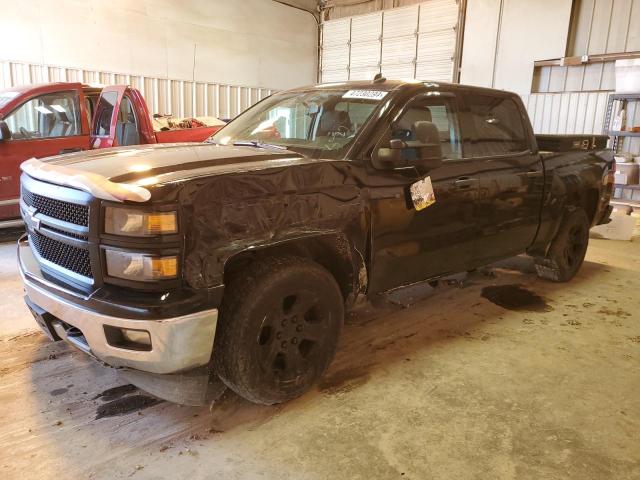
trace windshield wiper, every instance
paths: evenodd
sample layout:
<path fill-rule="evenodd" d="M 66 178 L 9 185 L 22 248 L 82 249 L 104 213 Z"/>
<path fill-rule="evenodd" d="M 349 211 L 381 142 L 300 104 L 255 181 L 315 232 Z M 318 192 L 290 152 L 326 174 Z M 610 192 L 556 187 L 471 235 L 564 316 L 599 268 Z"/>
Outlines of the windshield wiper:
<path fill-rule="evenodd" d="M 284 150 L 288 150 L 289 148 L 285 146 L 274 144 L 267 143 L 255 140 L 239 140 L 233 142 L 232 145 L 237 146 L 251 146 L 259 148 L 274 148 Z"/>

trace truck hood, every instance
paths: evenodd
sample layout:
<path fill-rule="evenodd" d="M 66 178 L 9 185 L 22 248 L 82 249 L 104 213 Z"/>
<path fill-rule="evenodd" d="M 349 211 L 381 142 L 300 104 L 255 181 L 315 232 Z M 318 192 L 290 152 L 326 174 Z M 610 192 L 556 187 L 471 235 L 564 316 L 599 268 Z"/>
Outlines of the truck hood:
<path fill-rule="evenodd" d="M 164 184 L 189 178 L 288 166 L 297 164 L 310 163 L 321 161 L 307 158 L 298 153 L 274 148 L 261 148 L 242 146 L 226 146 L 196 143 L 188 144 L 161 144 L 111 148 L 71 154 L 62 156 L 50 157 L 47 162 L 97 174 L 117 183 L 130 183 L 148 186 L 158 184 Z"/>

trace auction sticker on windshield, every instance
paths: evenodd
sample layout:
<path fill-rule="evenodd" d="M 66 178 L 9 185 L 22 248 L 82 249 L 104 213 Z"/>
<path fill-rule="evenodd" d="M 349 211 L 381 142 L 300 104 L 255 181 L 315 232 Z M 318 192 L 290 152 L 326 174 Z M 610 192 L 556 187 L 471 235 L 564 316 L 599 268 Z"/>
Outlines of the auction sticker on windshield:
<path fill-rule="evenodd" d="M 375 100 L 377 101 L 381 100 L 385 97 L 388 92 L 384 91 L 368 90 L 350 90 L 343 94 L 342 98 L 363 99 Z"/>

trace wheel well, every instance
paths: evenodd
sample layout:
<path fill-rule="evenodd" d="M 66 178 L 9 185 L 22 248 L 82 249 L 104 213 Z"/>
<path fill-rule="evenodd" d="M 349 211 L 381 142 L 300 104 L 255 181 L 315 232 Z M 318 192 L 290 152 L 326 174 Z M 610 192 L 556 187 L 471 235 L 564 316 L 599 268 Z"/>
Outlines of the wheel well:
<path fill-rule="evenodd" d="M 344 237 L 336 236 L 325 236 L 306 239 L 300 239 L 241 252 L 231 257 L 226 261 L 224 271 L 224 282 L 227 286 L 230 281 L 251 263 L 267 257 L 280 256 L 296 256 L 310 259 L 321 265 L 330 272 L 337 282 L 345 301 L 354 300 L 359 288 L 358 277 L 354 269 L 354 262 L 349 244 Z M 358 259 L 358 264 L 362 262 Z"/>
<path fill-rule="evenodd" d="M 594 188 L 595 189 L 589 189 L 580 193 L 576 193 L 570 197 L 566 203 L 567 207 L 579 207 L 584 210 L 590 222 L 593 222 L 596 212 L 599 196 L 598 190 Z"/>

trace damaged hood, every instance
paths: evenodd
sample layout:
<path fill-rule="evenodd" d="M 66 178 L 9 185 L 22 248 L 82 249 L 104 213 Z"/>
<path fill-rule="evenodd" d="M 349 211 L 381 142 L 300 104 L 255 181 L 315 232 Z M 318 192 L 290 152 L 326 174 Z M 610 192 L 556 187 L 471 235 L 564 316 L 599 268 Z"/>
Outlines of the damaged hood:
<path fill-rule="evenodd" d="M 297 164 L 322 162 L 322 160 L 309 159 L 296 152 L 278 149 L 243 146 L 226 146 L 197 143 L 187 144 L 160 144 L 104 149 L 47 158 L 46 163 L 68 167 L 78 170 L 99 175 L 113 182 L 145 186 L 161 184 L 202 176 L 207 176 L 271 168 L 284 167 Z"/>

